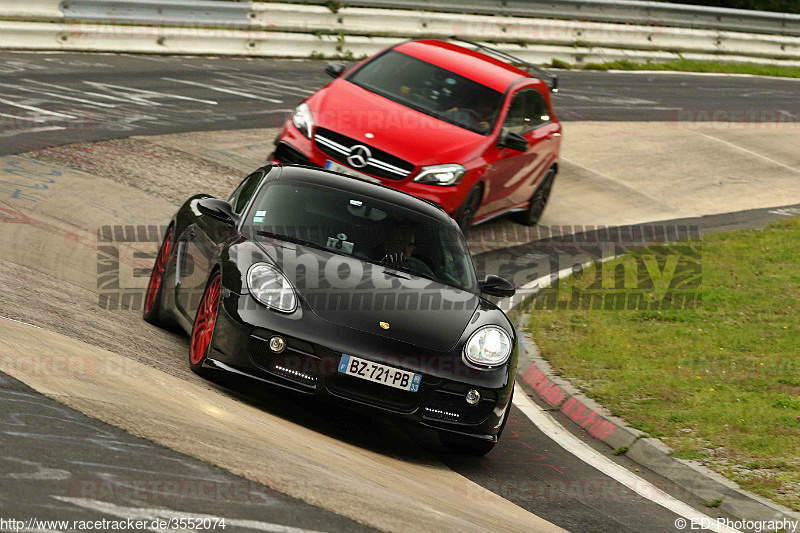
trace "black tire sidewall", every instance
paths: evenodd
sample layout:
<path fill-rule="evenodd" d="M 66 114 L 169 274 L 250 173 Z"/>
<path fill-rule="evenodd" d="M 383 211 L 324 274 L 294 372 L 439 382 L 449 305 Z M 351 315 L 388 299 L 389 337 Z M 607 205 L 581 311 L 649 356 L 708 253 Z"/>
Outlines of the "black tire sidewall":
<path fill-rule="evenodd" d="M 162 275 L 162 279 L 156 292 L 154 300 L 150 309 L 146 311 L 147 288 L 145 291 L 143 302 L 143 319 L 149 323 L 161 327 L 167 326 L 167 322 L 162 318 L 162 298 L 164 286 L 164 280 L 166 276 L 166 268 L 169 258 L 168 254 L 165 266 L 165 271 Z M 154 270 L 162 251 L 167 238 L 173 231 L 174 227 L 170 225 L 163 239 L 156 258 L 156 261 L 153 266 Z M 174 234 L 173 236 L 173 244 L 174 242 Z M 152 270 L 151 275 L 152 278 Z M 148 286 L 149 289 L 149 281 Z"/>
<path fill-rule="evenodd" d="M 532 226 L 538 224 L 538 223 L 546 208 L 552 189 L 553 184 L 556 174 L 555 170 L 551 168 L 546 173 L 540 185 L 530 198 L 528 208 L 520 214 L 522 215 L 520 222 L 525 225 Z M 533 213 L 534 205 L 534 200 L 542 188 L 543 187 L 548 187 L 547 197 L 545 200 L 545 204 L 541 212 L 537 214 Z"/>
<path fill-rule="evenodd" d="M 194 332 L 197 322 L 197 314 L 199 313 L 200 307 L 199 306 L 193 322 L 192 332 L 190 337 L 189 354 L 189 361 L 190 369 L 197 374 L 206 377 L 212 373 L 212 370 L 203 366 L 207 358 L 213 344 L 219 313 L 219 308 L 222 304 L 221 294 L 220 299 L 210 340 L 205 352 L 199 362 L 196 364 L 192 362 L 191 355 L 192 340 L 194 336 Z M 203 296 L 201 299 L 201 305 L 205 298 L 212 281 L 214 280 L 216 276 L 221 275 L 219 271 L 215 271 L 209 278 L 209 279 L 204 290 Z"/>

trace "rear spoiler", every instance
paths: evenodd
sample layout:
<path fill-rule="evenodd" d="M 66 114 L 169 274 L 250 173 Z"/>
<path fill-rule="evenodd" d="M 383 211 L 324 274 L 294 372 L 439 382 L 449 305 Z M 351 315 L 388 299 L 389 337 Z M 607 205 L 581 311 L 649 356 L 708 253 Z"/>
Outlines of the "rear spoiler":
<path fill-rule="evenodd" d="M 480 43 L 455 36 L 451 36 L 450 39 L 474 46 L 478 50 L 505 60 L 511 63 L 515 66 L 520 66 L 525 70 L 539 78 L 547 84 L 551 92 L 555 93 L 558 92 L 558 76 L 532 64 L 502 51 Z"/>

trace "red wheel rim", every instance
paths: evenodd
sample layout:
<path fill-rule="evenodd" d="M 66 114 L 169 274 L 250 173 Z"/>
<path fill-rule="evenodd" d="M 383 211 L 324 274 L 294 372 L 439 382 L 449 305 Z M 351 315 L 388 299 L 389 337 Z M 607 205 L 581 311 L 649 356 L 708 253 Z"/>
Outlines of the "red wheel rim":
<path fill-rule="evenodd" d="M 162 281 L 166 266 L 167 259 L 171 248 L 172 238 L 172 231 L 170 230 L 166 235 L 155 264 L 152 271 L 146 295 L 145 306 L 145 312 L 149 312 L 153 305 L 157 293 Z"/>
<path fill-rule="evenodd" d="M 210 343 L 216 318 L 219 301 L 221 285 L 221 275 L 217 273 L 208 286 L 198 309 L 192 334 L 190 357 L 192 365 L 199 364 L 206 352 Z"/>

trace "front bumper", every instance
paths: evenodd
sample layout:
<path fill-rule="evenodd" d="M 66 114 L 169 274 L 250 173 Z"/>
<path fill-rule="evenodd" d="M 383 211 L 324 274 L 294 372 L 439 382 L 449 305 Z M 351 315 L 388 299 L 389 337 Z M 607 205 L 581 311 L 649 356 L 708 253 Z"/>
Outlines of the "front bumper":
<path fill-rule="evenodd" d="M 302 319 L 292 319 L 252 305 L 250 295 L 223 294 L 211 348 L 206 365 L 212 368 L 246 376 L 275 386 L 318 397 L 323 400 L 369 411 L 379 411 L 417 426 L 494 441 L 511 396 L 515 372 L 512 368 L 482 373 L 478 383 L 466 374 L 461 380 L 457 370 L 420 372 L 418 365 L 391 365 L 423 374 L 419 392 L 413 393 L 339 373 L 338 366 L 342 353 L 325 346 L 309 332 L 326 330 L 330 325 L 307 309 L 302 309 Z M 279 355 L 269 349 L 269 338 L 280 334 L 287 342 L 287 348 Z M 480 390 L 482 401 L 474 406 L 468 405 L 464 397 L 471 387 Z M 360 357 L 386 363 L 368 354 L 351 353 Z"/>
<path fill-rule="evenodd" d="M 417 175 L 420 170 L 417 166 L 408 177 L 401 180 L 383 179 L 361 169 L 352 169 L 379 180 L 383 185 L 391 187 L 435 203 L 439 205 L 449 214 L 453 214 L 462 206 L 469 188 L 465 185 L 466 179 L 457 185 L 449 187 L 421 184 L 413 181 L 413 177 Z M 294 164 L 310 166 L 324 167 L 329 157 L 316 146 L 314 142 L 303 135 L 292 125 L 291 121 L 287 121 L 281 134 L 276 140 L 276 151 L 271 155 L 272 162 L 284 164 Z M 451 163 L 450 160 L 442 163 Z"/>

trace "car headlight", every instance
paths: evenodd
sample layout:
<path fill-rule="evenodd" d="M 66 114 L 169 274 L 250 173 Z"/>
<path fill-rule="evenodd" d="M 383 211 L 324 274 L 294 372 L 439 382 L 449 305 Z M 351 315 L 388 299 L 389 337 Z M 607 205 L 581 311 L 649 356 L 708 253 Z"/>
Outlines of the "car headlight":
<path fill-rule="evenodd" d="M 422 167 L 421 171 L 414 179 L 415 182 L 442 186 L 451 186 L 460 182 L 466 170 L 463 166 L 456 164 L 447 164 L 443 165 L 437 165 Z"/>
<path fill-rule="evenodd" d="M 488 368 L 494 368 L 502 365 L 507 361 L 511 353 L 512 343 L 510 336 L 501 328 L 494 326 L 487 326 L 477 330 L 471 335 L 464 348 L 464 354 L 469 363 L 479 367 Z"/>
<path fill-rule="evenodd" d="M 301 103 L 296 108 L 292 117 L 292 123 L 300 132 L 310 139 L 312 136 L 312 131 L 315 124 L 312 114 L 309 107 L 306 103 Z"/>
<path fill-rule="evenodd" d="M 256 263 L 250 267 L 247 277 L 248 288 L 252 296 L 258 301 L 268 307 L 275 310 L 288 313 L 293 312 L 297 307 L 297 298 L 294 289 L 287 279 L 274 267 L 265 263 Z"/>

